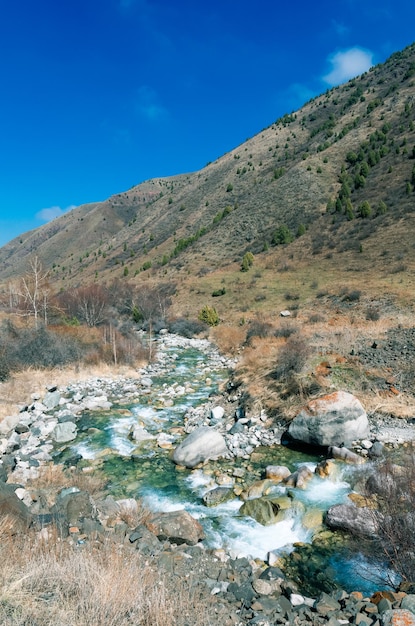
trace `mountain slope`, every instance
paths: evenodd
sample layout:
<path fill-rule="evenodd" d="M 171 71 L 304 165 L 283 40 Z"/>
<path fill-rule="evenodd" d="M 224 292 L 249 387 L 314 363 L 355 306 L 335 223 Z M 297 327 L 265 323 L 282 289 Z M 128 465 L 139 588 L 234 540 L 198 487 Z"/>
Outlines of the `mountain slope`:
<path fill-rule="evenodd" d="M 30 256 L 36 253 L 50 270 L 56 288 L 97 280 L 104 282 L 127 275 L 140 282 L 151 274 L 153 280 L 176 280 L 234 266 L 248 249 L 257 255 L 266 250 L 277 253 L 278 228 L 285 225 L 294 235 L 306 233 L 290 245 L 297 256 L 312 264 L 320 254 L 331 255 L 331 264 L 343 263 L 339 256 L 346 251 L 361 252 L 363 240 L 368 249 L 378 247 L 388 231 L 387 249 L 402 246 L 412 231 L 415 202 L 415 44 L 363 75 L 312 100 L 295 113 L 283 117 L 251 139 L 197 172 L 168 178 L 152 179 L 101 202 L 81 206 L 37 229 L 24 234 L 0 249 L 0 281 L 5 284 L 26 270 Z M 393 232 L 403 233 L 394 245 Z"/>

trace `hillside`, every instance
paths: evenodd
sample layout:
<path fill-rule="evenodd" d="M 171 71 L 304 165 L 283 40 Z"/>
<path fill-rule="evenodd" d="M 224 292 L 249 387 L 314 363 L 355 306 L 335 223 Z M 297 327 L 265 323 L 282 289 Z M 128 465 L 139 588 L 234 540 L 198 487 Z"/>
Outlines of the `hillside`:
<path fill-rule="evenodd" d="M 334 283 L 359 281 L 363 271 L 368 290 L 387 284 L 405 297 L 412 288 L 415 267 L 413 240 L 415 208 L 415 43 L 357 78 L 308 102 L 299 110 L 284 117 L 198 172 L 148 180 L 102 202 L 83 205 L 39 228 L 21 235 L 0 249 L 0 281 L 6 291 L 8 282 L 25 272 L 34 253 L 51 272 L 51 280 L 56 290 L 95 281 L 105 283 L 125 277 L 135 282 L 168 280 L 177 284 L 176 312 L 193 314 L 215 289 L 226 284 L 226 293 L 221 301 L 224 314 L 231 318 L 247 309 L 259 311 L 281 305 L 281 292 L 288 284 L 319 282 L 320 286 Z M 257 274 L 253 282 L 252 272 L 240 273 L 240 261 L 247 250 L 254 254 Z M 241 289 L 245 294 L 243 307 L 235 305 L 236 296 L 240 301 Z M 277 269 L 284 273 L 283 281 L 274 281 Z M 260 295 L 268 288 L 265 306 Z"/>

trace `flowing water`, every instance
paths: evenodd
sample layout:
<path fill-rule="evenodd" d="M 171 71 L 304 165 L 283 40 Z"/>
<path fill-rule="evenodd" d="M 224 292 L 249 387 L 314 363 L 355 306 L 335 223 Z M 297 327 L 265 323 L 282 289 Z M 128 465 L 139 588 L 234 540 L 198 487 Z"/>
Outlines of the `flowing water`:
<path fill-rule="evenodd" d="M 185 509 L 201 522 L 206 534 L 205 544 L 211 547 L 223 548 L 232 555 L 266 559 L 269 552 L 290 552 L 296 542 L 311 543 L 312 531 L 304 522 L 306 514 L 324 512 L 333 504 L 343 502 L 352 489 L 349 465 L 332 478 L 321 479 L 315 474 L 305 490 L 276 486 L 270 495 L 278 496 L 289 495 L 295 503 L 286 516 L 275 524 L 263 526 L 251 518 L 238 514 L 243 502 L 237 497 L 219 506 L 206 507 L 201 499 L 207 491 L 218 486 L 214 479 L 213 471 L 226 475 L 232 485 L 238 480 L 232 477 L 234 468 L 243 467 L 253 481 L 263 478 L 266 465 L 286 465 L 292 471 L 305 464 L 314 469 L 320 458 L 295 451 L 281 445 L 259 449 L 249 462 L 240 459 L 216 461 L 203 468 L 191 471 L 177 468 L 171 459 L 171 450 L 159 445 L 177 444 L 182 438 L 183 416 L 188 409 L 205 402 L 209 395 L 217 391 L 219 383 L 227 379 L 228 371 L 218 359 L 212 360 L 206 350 L 184 344 L 163 348 L 164 366 L 149 373 L 153 382 L 138 402 L 129 407 L 121 407 L 102 414 L 86 413 L 79 422 L 79 435 L 71 450 L 86 459 L 102 458 L 102 470 L 110 481 L 109 490 L 115 498 L 130 497 L 141 499 L 146 507 L 154 511 L 169 511 Z M 358 556 L 344 555 L 329 561 L 335 576 L 344 587 L 369 589 L 366 578 L 358 575 L 362 568 Z M 129 439 L 130 428 L 138 425 L 142 428 L 143 441 L 136 443 Z"/>

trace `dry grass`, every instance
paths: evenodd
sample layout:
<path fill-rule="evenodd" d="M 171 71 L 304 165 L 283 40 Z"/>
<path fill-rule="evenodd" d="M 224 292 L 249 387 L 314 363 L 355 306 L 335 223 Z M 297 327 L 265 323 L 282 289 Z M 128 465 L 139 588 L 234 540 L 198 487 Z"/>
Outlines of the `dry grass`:
<path fill-rule="evenodd" d="M 40 467 L 38 477 L 29 480 L 26 486 L 30 489 L 41 489 L 45 490 L 50 489 L 56 490 L 61 488 L 76 487 L 81 490 L 86 491 L 92 495 L 102 494 L 108 481 L 104 478 L 96 471 L 91 473 L 82 471 L 75 469 L 66 469 L 64 466 L 51 463 Z"/>
<path fill-rule="evenodd" d="M 32 394 L 45 394 L 47 386 L 52 384 L 62 386 L 96 377 L 103 378 L 114 378 L 118 377 L 137 378 L 138 374 L 136 368 L 124 365 L 112 365 L 101 363 L 97 365 L 73 366 L 51 370 L 30 368 L 26 370 L 18 372 L 12 374 L 9 380 L 0 383 L 0 420 L 9 415 L 13 415 L 19 410 L 18 405 L 30 404 Z"/>
<path fill-rule="evenodd" d="M 218 347 L 220 351 L 227 355 L 234 356 L 238 355 L 246 336 L 246 329 L 240 326 L 221 325 L 212 329 L 212 338 Z"/>
<path fill-rule="evenodd" d="M 65 543 L 39 541 L 34 535 L 13 539 L 3 534 L 0 543 L 0 623 L 4 626 L 141 626 L 205 626 L 213 623 L 207 608 L 208 598 L 203 601 L 193 584 L 191 575 L 180 579 L 161 568 L 156 569 L 135 551 L 111 542 L 75 548 Z"/>

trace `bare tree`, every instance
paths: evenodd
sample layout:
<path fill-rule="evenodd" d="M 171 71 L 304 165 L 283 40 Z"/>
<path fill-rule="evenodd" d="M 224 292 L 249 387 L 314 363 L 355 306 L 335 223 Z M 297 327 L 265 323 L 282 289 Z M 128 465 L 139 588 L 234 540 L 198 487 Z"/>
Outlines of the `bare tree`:
<path fill-rule="evenodd" d="M 48 280 L 49 274 L 49 270 L 45 269 L 41 261 L 37 255 L 30 260 L 28 270 L 18 282 L 9 284 L 9 308 L 21 315 L 32 316 L 37 327 L 41 318 L 47 326 L 50 290 Z"/>
<path fill-rule="evenodd" d="M 59 302 L 61 307 L 65 312 L 68 317 L 75 317 L 80 321 L 91 327 L 97 326 L 103 323 L 107 319 L 108 296 L 106 289 L 100 285 L 96 284 L 82 286 L 60 295 Z"/>

